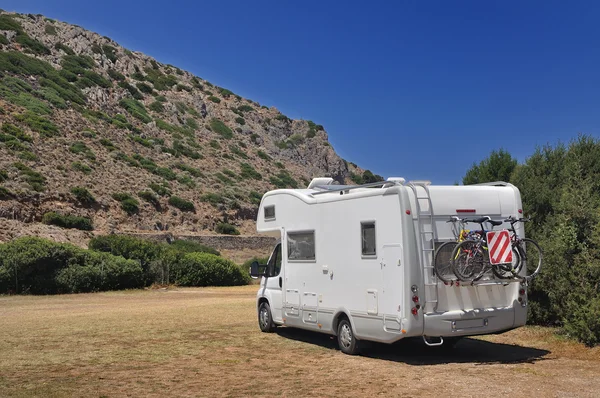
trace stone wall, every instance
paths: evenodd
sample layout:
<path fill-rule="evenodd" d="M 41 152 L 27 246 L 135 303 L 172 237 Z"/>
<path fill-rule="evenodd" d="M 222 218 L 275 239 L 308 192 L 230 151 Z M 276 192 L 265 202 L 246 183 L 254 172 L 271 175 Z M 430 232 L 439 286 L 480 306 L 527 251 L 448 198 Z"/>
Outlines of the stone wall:
<path fill-rule="evenodd" d="M 233 250 L 256 249 L 265 250 L 268 254 L 273 248 L 277 239 L 267 236 L 243 236 L 221 235 L 195 235 L 173 234 L 158 234 L 128 233 L 128 235 L 157 242 L 165 242 L 169 239 L 181 239 L 194 241 L 218 250 Z"/>

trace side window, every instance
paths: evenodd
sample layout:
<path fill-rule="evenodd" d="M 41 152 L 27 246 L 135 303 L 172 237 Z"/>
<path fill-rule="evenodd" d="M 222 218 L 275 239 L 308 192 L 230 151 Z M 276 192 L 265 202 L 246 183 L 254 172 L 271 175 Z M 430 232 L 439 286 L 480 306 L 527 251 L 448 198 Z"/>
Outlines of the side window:
<path fill-rule="evenodd" d="M 282 257 L 281 250 L 281 244 L 278 244 L 275 248 L 269 260 L 267 276 L 271 277 L 278 276 L 281 270 Z"/>
<path fill-rule="evenodd" d="M 275 206 L 273 205 L 269 206 L 264 207 L 264 216 L 265 220 L 275 220 Z"/>
<path fill-rule="evenodd" d="M 371 222 L 361 222 L 361 231 L 362 253 L 363 256 L 376 256 L 376 246 L 375 221 Z"/>
<path fill-rule="evenodd" d="M 295 261 L 315 261 L 315 231 L 310 231 L 308 232 L 292 232 L 288 233 L 288 260 Z"/>

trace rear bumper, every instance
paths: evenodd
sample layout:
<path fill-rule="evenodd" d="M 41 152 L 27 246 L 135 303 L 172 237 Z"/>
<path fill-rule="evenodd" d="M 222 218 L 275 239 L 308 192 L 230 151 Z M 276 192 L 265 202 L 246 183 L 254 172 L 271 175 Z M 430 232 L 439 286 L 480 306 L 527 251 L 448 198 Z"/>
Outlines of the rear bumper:
<path fill-rule="evenodd" d="M 515 303 L 518 305 L 502 308 L 475 309 L 467 311 L 459 310 L 436 314 L 426 314 L 424 317 L 425 322 L 424 335 L 429 336 L 465 336 L 497 333 L 521 326 L 525 325 L 527 308 L 520 305 L 520 303 Z"/>

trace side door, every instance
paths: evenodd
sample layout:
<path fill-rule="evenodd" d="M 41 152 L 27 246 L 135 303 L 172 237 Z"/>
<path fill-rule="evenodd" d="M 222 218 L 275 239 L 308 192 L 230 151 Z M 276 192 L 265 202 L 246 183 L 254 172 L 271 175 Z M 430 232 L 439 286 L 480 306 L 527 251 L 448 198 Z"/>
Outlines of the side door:
<path fill-rule="evenodd" d="M 398 244 L 387 244 L 382 246 L 382 258 L 381 262 L 382 276 L 382 291 L 380 295 L 379 310 L 383 314 L 384 324 L 384 329 L 389 332 L 395 333 L 399 333 L 401 329 L 402 317 L 406 311 L 404 299 L 404 266 L 402 263 L 402 245 Z"/>
<path fill-rule="evenodd" d="M 269 259 L 266 270 L 266 274 L 261 281 L 261 286 L 263 289 L 264 294 L 268 299 L 271 307 L 273 320 L 277 323 L 283 323 L 282 310 L 283 304 L 282 283 L 283 285 L 281 243 L 278 243 L 274 249 Z"/>

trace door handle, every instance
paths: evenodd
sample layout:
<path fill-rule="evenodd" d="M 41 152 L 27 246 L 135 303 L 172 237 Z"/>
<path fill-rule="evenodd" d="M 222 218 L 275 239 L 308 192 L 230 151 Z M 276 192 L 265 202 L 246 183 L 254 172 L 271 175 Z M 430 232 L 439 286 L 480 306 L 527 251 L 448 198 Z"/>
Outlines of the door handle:
<path fill-rule="evenodd" d="M 279 277 L 279 286 L 281 289 L 282 285 L 282 277 Z"/>

